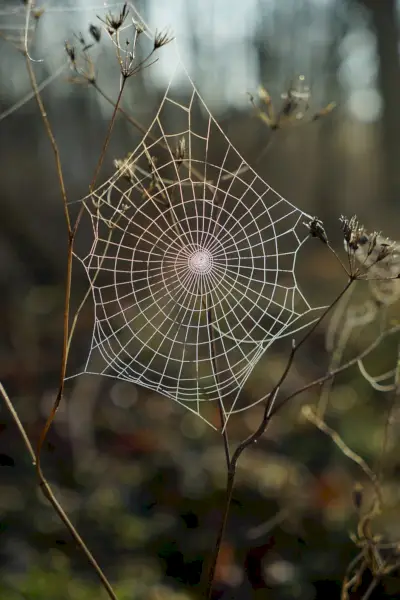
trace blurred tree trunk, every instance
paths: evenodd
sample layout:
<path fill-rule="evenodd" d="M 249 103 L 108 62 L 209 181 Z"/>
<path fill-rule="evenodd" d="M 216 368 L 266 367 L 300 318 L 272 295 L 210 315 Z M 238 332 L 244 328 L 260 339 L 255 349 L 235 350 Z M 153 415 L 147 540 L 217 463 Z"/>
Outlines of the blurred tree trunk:
<path fill-rule="evenodd" d="M 383 199 L 386 204 L 393 206 L 400 195 L 400 173 L 399 162 L 400 142 L 399 138 L 400 126 L 400 78 L 398 20 L 396 5 L 396 0 L 357 0 L 359 4 L 368 10 L 370 14 L 372 28 L 376 36 L 379 61 L 379 83 L 384 105 L 382 120 L 383 181 L 385 198 Z"/>

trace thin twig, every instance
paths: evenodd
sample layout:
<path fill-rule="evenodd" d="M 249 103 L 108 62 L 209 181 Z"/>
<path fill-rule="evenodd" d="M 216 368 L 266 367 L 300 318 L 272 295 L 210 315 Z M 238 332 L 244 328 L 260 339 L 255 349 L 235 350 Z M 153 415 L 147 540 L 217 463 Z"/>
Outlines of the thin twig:
<path fill-rule="evenodd" d="M 291 393 L 280 401 L 271 412 L 271 417 L 282 408 L 286 404 L 295 397 L 306 391 L 310 390 L 312 388 L 323 384 L 338 374 L 343 372 L 352 366 L 356 365 L 360 359 L 364 358 L 380 345 L 383 340 L 390 335 L 400 332 L 400 325 L 397 325 L 384 332 L 381 332 L 379 336 L 366 348 L 360 354 L 338 367 L 329 371 L 324 375 L 308 383 Z"/>
<path fill-rule="evenodd" d="M 236 469 L 229 468 L 227 474 L 227 480 L 223 513 L 218 534 L 211 559 L 209 570 L 205 570 L 207 578 L 205 589 L 205 597 L 207 600 L 211 600 L 217 565 L 221 547 L 225 534 L 231 503 L 235 480 Z"/>
<path fill-rule="evenodd" d="M 382 507 L 383 501 L 381 489 L 379 484 L 379 480 L 377 476 L 362 457 L 348 447 L 348 446 L 336 431 L 327 425 L 327 423 L 320 418 L 315 412 L 310 405 L 305 405 L 302 409 L 302 414 L 321 431 L 330 437 L 333 442 L 334 442 L 344 455 L 357 464 L 364 472 L 371 482 L 377 498 L 379 502 L 379 506 Z"/>
<path fill-rule="evenodd" d="M 40 112 L 45 128 L 48 139 L 49 138 L 55 158 L 57 175 L 61 192 L 64 210 L 64 214 L 67 225 L 69 237 L 72 232 L 70 217 L 68 209 L 67 194 L 63 174 L 59 150 L 43 103 L 40 93 L 36 78 L 29 55 L 26 52 L 25 56 L 27 69 L 34 95 L 39 108 Z"/>
<path fill-rule="evenodd" d="M 105 139 L 102 148 L 91 182 L 89 188 L 91 193 L 93 193 L 105 156 L 111 137 L 112 131 L 113 131 L 117 114 L 122 97 L 123 92 L 128 78 L 127 76 L 123 76 L 122 81 L 117 99 L 114 104 L 113 102 L 114 108 Z"/>
<path fill-rule="evenodd" d="M 72 228 L 68 207 L 67 196 L 58 146 L 53 133 L 41 96 L 28 52 L 25 50 L 26 65 L 34 94 L 49 139 L 55 156 L 56 167 L 63 203 L 68 237 L 66 282 L 65 287 L 65 299 L 63 329 L 63 342 L 59 389 L 50 414 L 40 434 L 35 457 L 36 461 L 36 471 L 40 487 L 44 495 L 49 501 L 77 544 L 86 556 L 89 562 L 97 574 L 104 588 L 112 600 L 118 600 L 116 595 L 110 583 L 90 551 L 56 498 L 50 486 L 43 473 L 41 466 L 41 453 L 45 439 L 54 419 L 63 396 L 69 346 L 69 320 L 73 255 L 73 246 L 76 233 L 84 207 L 82 203 L 77 220 Z M 100 167 L 108 144 L 108 140 L 102 149 Z M 29 11 L 33 2 L 29 2 L 28 9 Z M 107 138 L 109 140 L 110 129 Z"/>
<path fill-rule="evenodd" d="M 236 469 L 239 458 L 246 448 L 257 442 L 264 433 L 273 415 L 290 399 L 294 397 L 302 391 L 310 388 L 314 385 L 320 384 L 332 377 L 338 372 L 340 372 L 340 368 L 326 376 L 305 386 L 286 397 L 283 401 L 276 403 L 276 399 L 282 384 L 288 375 L 293 363 L 296 353 L 309 338 L 325 317 L 336 305 L 346 293 L 353 283 L 354 279 L 350 278 L 346 285 L 334 301 L 323 313 L 316 321 L 303 337 L 297 345 L 293 343 L 293 347 L 289 356 L 287 364 L 273 390 L 265 397 L 266 403 L 262 420 L 256 431 L 238 445 L 231 458 L 228 474 L 225 504 L 220 528 L 216 543 L 207 583 L 206 592 L 206 598 L 211 599 L 216 567 L 220 551 L 226 528 L 230 507 L 235 479 Z M 358 357 L 346 366 L 347 368 L 358 361 Z"/>
<path fill-rule="evenodd" d="M 100 568 L 97 562 L 87 547 L 84 541 L 75 528 L 55 496 L 48 482 L 39 467 L 38 473 L 40 481 L 39 484 L 43 494 L 47 498 L 75 541 L 85 554 L 94 569 L 98 575 L 104 587 L 112 600 L 118 600 L 108 580 Z M 16 411 L 13 406 L 3 385 L 0 382 L 0 393 L 3 398 L 7 408 L 18 429 L 30 457 L 33 465 L 36 465 L 37 457 L 30 442 L 29 438 L 22 424 Z"/>
<path fill-rule="evenodd" d="M 394 380 L 393 391 L 389 399 L 389 404 L 385 421 L 381 451 L 375 469 L 378 477 L 381 482 L 383 478 L 384 462 L 389 443 L 390 425 L 391 427 L 392 421 L 393 413 L 400 396 L 400 345 L 399 343 L 397 354 L 397 360 L 394 372 Z"/>
<path fill-rule="evenodd" d="M 211 361 L 214 378 L 218 387 L 217 351 L 216 350 L 215 339 L 213 333 L 212 299 L 210 293 L 206 297 L 206 309 L 208 333 L 211 344 Z M 221 398 L 218 394 L 218 404 L 221 423 L 221 431 L 223 440 L 226 463 L 228 471 L 230 467 L 230 455 L 229 442 L 226 424 L 226 418 Z"/>
<path fill-rule="evenodd" d="M 236 464 L 240 456 L 245 449 L 256 442 L 263 434 L 267 426 L 268 422 L 281 406 L 282 403 L 275 403 L 277 392 L 288 375 L 293 363 L 295 356 L 298 351 L 308 339 L 326 316 L 341 299 L 353 283 L 353 279 L 350 279 L 346 285 L 334 301 L 314 323 L 303 337 L 298 344 L 293 343 L 293 345 L 287 364 L 274 388 L 265 398 L 269 400 L 266 404 L 262 421 L 256 431 L 252 434 L 238 446 L 232 458 L 233 464 Z M 273 401 L 274 406 L 271 405 Z"/>
<path fill-rule="evenodd" d="M 3 385 L 0 382 L 0 393 L 2 396 L 7 408 L 11 415 L 19 431 L 23 441 L 26 447 L 31 459 L 34 466 L 36 465 L 36 456 L 27 434 L 22 424 L 16 411 L 13 406 L 11 401 Z"/>
<path fill-rule="evenodd" d="M 360 600 L 369 600 L 372 594 L 379 583 L 381 578 L 377 576 L 372 580 L 372 581 L 369 586 L 365 593 L 363 595 Z"/>

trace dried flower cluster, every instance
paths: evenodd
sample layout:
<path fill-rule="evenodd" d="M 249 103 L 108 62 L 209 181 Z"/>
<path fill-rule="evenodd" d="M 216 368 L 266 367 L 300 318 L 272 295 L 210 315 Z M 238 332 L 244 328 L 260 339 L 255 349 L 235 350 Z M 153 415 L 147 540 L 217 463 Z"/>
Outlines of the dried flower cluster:
<path fill-rule="evenodd" d="M 324 228 L 323 223 L 318 217 L 314 217 L 311 221 L 303 223 L 309 231 L 310 236 L 320 239 L 324 244 L 328 244 L 328 238 Z"/>
<path fill-rule="evenodd" d="M 291 84 L 288 90 L 281 94 L 282 103 L 276 111 L 270 95 L 266 89 L 261 86 L 258 94 L 261 101 L 264 105 L 264 111 L 257 107 L 252 96 L 250 98 L 258 117 L 272 130 L 280 129 L 285 126 L 298 123 L 302 121 L 309 115 L 310 111 L 311 90 L 305 83 L 305 77 L 301 74 L 295 83 Z M 325 107 L 312 115 L 309 120 L 314 121 L 332 112 L 336 105 L 333 101 Z"/>
<path fill-rule="evenodd" d="M 109 11 L 104 18 L 98 17 L 106 32 L 113 40 L 122 78 L 128 79 L 158 61 L 153 56 L 157 50 L 171 42 L 173 38 L 168 31 L 155 33 L 152 48 L 144 60 L 136 61 L 136 47 L 140 36 L 145 30 L 144 25 L 132 19 L 132 24 L 127 24 L 129 13 L 128 3 L 124 3 L 122 8 L 116 15 Z M 95 67 L 89 52 L 93 46 L 101 41 L 102 28 L 92 24 L 89 27 L 89 33 L 93 41 L 88 44 L 81 33 L 75 36 L 79 44 L 78 48 L 67 41 L 64 46 L 72 68 L 78 77 L 72 81 L 77 82 L 85 82 L 94 84 L 96 80 Z M 131 32 L 126 38 L 122 40 L 122 34 L 127 30 Z"/>
<path fill-rule="evenodd" d="M 360 225 L 355 215 L 349 219 L 342 216 L 340 220 L 344 236 L 344 243 L 346 251 L 351 255 L 354 255 L 362 266 L 369 269 L 374 266 L 383 261 L 387 263 L 398 263 L 399 259 L 399 245 L 389 239 L 382 236 L 380 232 L 375 231 L 369 234 L 364 227 Z"/>
<path fill-rule="evenodd" d="M 400 245 L 376 231 L 370 233 L 360 224 L 355 216 L 349 219 L 342 216 L 340 220 L 344 236 L 344 244 L 349 260 L 350 265 L 354 267 L 359 265 L 355 272 L 358 279 L 368 279 L 372 295 L 376 302 L 385 305 L 390 305 L 400 298 Z"/>

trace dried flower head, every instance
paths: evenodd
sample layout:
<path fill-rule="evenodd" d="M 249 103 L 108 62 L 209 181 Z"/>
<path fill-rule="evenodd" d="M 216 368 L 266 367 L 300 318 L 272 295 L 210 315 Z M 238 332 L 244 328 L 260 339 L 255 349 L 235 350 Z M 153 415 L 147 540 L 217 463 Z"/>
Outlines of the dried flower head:
<path fill-rule="evenodd" d="M 117 33 L 124 23 L 128 15 L 129 11 L 128 7 L 127 2 L 125 2 L 120 12 L 115 17 L 111 12 L 107 13 L 104 20 L 98 16 L 98 19 L 106 26 L 107 32 L 111 35 Z"/>
<path fill-rule="evenodd" d="M 174 37 L 170 35 L 169 30 L 164 30 L 166 31 L 162 31 L 158 32 L 156 31 L 154 39 L 154 50 L 156 50 L 166 45 L 172 41 L 173 41 Z"/>
<path fill-rule="evenodd" d="M 261 101 L 264 105 L 264 110 L 259 109 L 255 104 L 252 95 L 250 98 L 259 118 L 272 130 L 279 129 L 290 124 L 295 124 L 303 121 L 310 111 L 311 92 L 310 88 L 306 83 L 304 75 L 300 75 L 295 82 L 292 82 L 288 89 L 280 95 L 283 101 L 276 111 L 270 95 L 264 87 L 260 87 L 258 94 Z M 327 115 L 332 112 L 336 105 L 333 101 L 327 105 L 327 106 L 311 116 L 308 120 L 314 121 Z"/>
<path fill-rule="evenodd" d="M 323 226 L 323 222 L 319 219 L 317 217 L 313 217 L 311 221 L 303 223 L 307 228 L 311 237 L 315 237 L 319 239 L 326 244 L 328 243 L 328 239 L 327 235 Z"/>
<path fill-rule="evenodd" d="M 344 236 L 344 242 L 345 248 L 347 252 L 356 252 L 360 246 L 363 246 L 369 242 L 369 237 L 366 232 L 365 228 L 359 224 L 359 223 L 355 214 L 349 219 L 342 215 L 339 220 L 340 220 L 341 226 Z"/>
<path fill-rule="evenodd" d="M 368 233 L 364 227 L 359 225 L 358 219 L 354 216 L 349 219 L 341 216 L 341 223 L 344 236 L 344 245 L 346 249 L 354 278 L 368 280 L 372 295 L 376 303 L 388 306 L 400 298 L 400 282 L 398 278 L 400 273 L 400 245 L 383 236 L 378 232 Z"/>
<path fill-rule="evenodd" d="M 134 22 L 134 25 L 137 35 L 141 35 L 145 30 L 146 29 L 144 24 L 139 22 Z"/>

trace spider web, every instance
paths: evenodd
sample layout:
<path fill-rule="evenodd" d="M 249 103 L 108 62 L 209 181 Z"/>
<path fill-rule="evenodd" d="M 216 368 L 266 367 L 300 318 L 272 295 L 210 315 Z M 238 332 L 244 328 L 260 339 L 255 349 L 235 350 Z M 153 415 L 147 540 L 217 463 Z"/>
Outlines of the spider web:
<path fill-rule="evenodd" d="M 173 76 L 155 117 L 143 139 L 132 154 L 118 164 L 116 173 L 83 202 L 92 224 L 93 243 L 88 254 L 78 256 L 87 273 L 94 305 L 94 329 L 84 373 L 100 374 L 138 384 L 172 398 L 206 420 L 203 408 L 211 401 L 219 401 L 223 408 L 225 424 L 233 413 L 249 408 L 239 395 L 261 355 L 277 340 L 300 330 L 315 320 L 318 315 L 300 291 L 295 274 L 296 256 L 309 233 L 302 222 L 311 218 L 282 197 L 255 173 L 227 138 L 201 98 L 189 76 L 184 72 L 190 95 L 182 100 L 181 87 L 174 88 Z"/>

